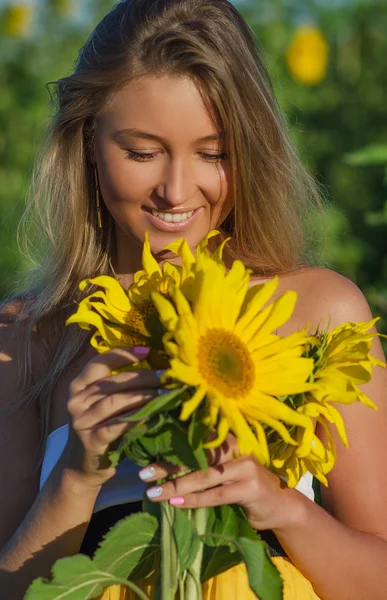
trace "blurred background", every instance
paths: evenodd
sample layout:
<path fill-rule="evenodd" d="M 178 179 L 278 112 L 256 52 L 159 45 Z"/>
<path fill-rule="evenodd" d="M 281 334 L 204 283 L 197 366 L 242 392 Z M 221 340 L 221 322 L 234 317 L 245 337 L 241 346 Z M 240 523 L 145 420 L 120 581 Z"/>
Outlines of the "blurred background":
<path fill-rule="evenodd" d="M 294 141 L 306 165 L 324 187 L 328 198 L 326 209 L 327 233 L 320 217 L 316 224 L 315 250 L 319 263 L 334 269 L 355 281 L 364 292 L 376 314 L 384 316 L 380 329 L 387 330 L 387 0 L 235 0 L 236 4 L 256 33 L 265 54 L 279 100 L 290 122 Z M 14 287 L 18 274 L 29 267 L 17 247 L 16 228 L 21 214 L 33 160 L 39 146 L 40 136 L 51 114 L 49 94 L 45 84 L 70 72 L 79 49 L 96 23 L 114 4 L 111 0 L 0 0 L 0 298 L 5 297 Z"/>

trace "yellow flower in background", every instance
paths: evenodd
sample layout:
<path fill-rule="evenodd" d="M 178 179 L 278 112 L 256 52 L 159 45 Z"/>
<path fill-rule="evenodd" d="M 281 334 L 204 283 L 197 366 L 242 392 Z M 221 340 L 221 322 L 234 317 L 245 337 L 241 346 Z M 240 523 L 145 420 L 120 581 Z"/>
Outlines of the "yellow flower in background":
<path fill-rule="evenodd" d="M 285 424 L 311 429 L 313 424 L 310 418 L 297 412 L 280 401 L 277 396 L 300 393 L 310 388 L 307 381 L 313 370 L 313 360 L 302 357 L 307 332 L 298 332 L 283 339 L 273 333 L 291 317 L 296 300 L 296 293 L 290 290 L 264 308 L 275 292 L 278 284 L 278 277 L 266 284 L 248 288 L 250 273 L 240 261 L 235 261 L 228 274 L 220 258 L 221 251 L 212 255 L 202 250 L 198 256 L 191 288 L 192 302 L 188 301 L 180 288 L 175 285 L 170 299 L 157 292 L 151 294 L 167 332 L 164 338 L 165 348 L 172 358 L 165 377 L 182 382 L 196 389 L 191 398 L 183 403 L 180 419 L 186 421 L 202 403 L 206 408 L 205 422 L 217 430 L 217 439 L 206 446 L 216 447 L 222 444 L 230 430 L 236 435 L 240 452 L 244 454 L 253 454 L 260 463 L 268 465 L 270 461 L 264 425 L 273 429 L 289 444 L 295 444 Z"/>
<path fill-rule="evenodd" d="M 320 30 L 315 27 L 302 25 L 298 27 L 288 48 L 286 55 L 286 59 L 288 67 L 293 77 L 299 82 L 308 86 L 313 86 L 318 84 L 325 78 L 327 70 L 329 49 L 327 41 Z"/>
<path fill-rule="evenodd" d="M 4 30 L 5 34 L 14 37 L 21 37 L 28 33 L 31 26 L 33 10 L 32 9 L 32 5 L 28 4 L 22 4 L 18 5 L 11 5 L 6 9 L 4 21 Z"/>

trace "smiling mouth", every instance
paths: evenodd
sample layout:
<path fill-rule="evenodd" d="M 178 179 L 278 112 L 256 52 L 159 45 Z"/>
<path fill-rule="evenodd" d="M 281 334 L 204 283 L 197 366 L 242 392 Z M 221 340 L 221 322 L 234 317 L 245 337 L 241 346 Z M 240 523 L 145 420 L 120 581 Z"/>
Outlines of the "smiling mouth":
<path fill-rule="evenodd" d="M 147 207 L 143 207 L 144 211 L 156 218 L 168 224 L 180 224 L 184 223 L 192 218 L 200 209 L 200 207 L 196 209 L 184 212 L 178 212 L 160 211 L 156 209 L 152 209 Z"/>
<path fill-rule="evenodd" d="M 158 218 L 167 223 L 181 223 L 187 220 L 192 217 L 195 211 L 193 210 L 187 212 L 177 213 L 165 212 L 157 211 L 155 208 L 150 211 L 153 216 Z"/>

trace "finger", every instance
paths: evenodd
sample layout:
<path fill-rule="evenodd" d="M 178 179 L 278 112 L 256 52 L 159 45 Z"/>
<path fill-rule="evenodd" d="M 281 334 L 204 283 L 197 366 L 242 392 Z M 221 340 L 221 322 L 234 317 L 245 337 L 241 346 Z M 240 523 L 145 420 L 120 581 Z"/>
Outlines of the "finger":
<path fill-rule="evenodd" d="M 67 407 L 70 414 L 74 417 L 79 416 L 84 413 L 87 409 L 98 401 L 111 395 L 123 393 L 129 394 L 137 392 L 149 391 L 153 398 L 156 396 L 156 390 L 160 385 L 161 371 L 142 370 L 141 371 L 125 372 L 110 376 L 104 379 L 98 380 L 77 394 L 72 396 L 68 402 Z"/>
<path fill-rule="evenodd" d="M 153 399 L 155 395 L 153 390 L 142 390 L 141 393 L 137 393 L 119 392 L 105 396 L 95 402 L 86 410 L 77 415 L 74 415 L 73 422 L 73 427 L 78 431 L 91 428 L 115 417 L 121 416 L 122 419 L 123 414 L 137 410 Z"/>
<path fill-rule="evenodd" d="M 160 386 L 160 372 L 152 370 L 142 370 L 138 371 L 123 372 L 101 379 L 91 384 L 84 390 L 75 396 L 75 404 L 82 403 L 83 407 L 90 406 L 103 397 L 116 393 L 126 392 L 128 393 L 145 390 L 152 390 L 153 396 L 156 396 L 157 390 Z"/>
<path fill-rule="evenodd" d="M 144 356 L 138 356 L 135 348 L 117 348 L 104 354 L 100 354 L 90 361 L 78 376 L 74 379 L 70 385 L 70 394 L 74 395 L 79 393 L 97 380 L 101 379 L 110 375 L 113 370 L 122 367 L 126 365 L 135 363 L 144 358 Z"/>
<path fill-rule="evenodd" d="M 184 466 L 180 467 L 172 465 L 168 462 L 161 461 L 150 465 L 139 472 L 139 476 L 143 481 L 150 482 L 168 478 L 176 474 L 186 472 L 188 468 Z M 226 441 L 221 447 L 207 451 L 207 457 L 208 465 L 221 465 L 233 460 L 235 460 L 235 456 L 238 452 L 238 448 L 236 438 L 230 433 Z"/>
<path fill-rule="evenodd" d="M 97 425 L 92 431 L 91 434 L 94 438 L 97 445 L 101 450 L 99 451 L 104 451 L 104 449 L 115 441 L 123 435 L 127 431 L 131 428 L 133 424 L 128 423 L 116 422 L 108 422 Z"/>
<path fill-rule="evenodd" d="M 243 491 L 239 481 L 228 485 L 223 485 L 201 492 L 188 494 L 185 496 L 177 496 L 172 498 L 169 502 L 172 506 L 184 508 L 198 508 L 219 506 L 229 504 L 243 504 Z"/>
<path fill-rule="evenodd" d="M 223 464 L 232 460 L 233 460 L 239 456 L 239 451 L 237 441 L 233 434 L 228 434 L 226 441 L 219 447 L 207 450 L 207 459 L 209 465 Z"/>
<path fill-rule="evenodd" d="M 178 477 L 159 486 L 149 488 L 146 493 L 149 499 L 156 501 L 168 500 L 177 496 L 184 496 L 218 486 L 227 483 L 239 481 L 246 478 L 247 470 L 242 460 L 234 460 L 223 465 L 219 465 L 209 468 L 207 472 L 203 471 L 196 471 L 184 476 Z"/>

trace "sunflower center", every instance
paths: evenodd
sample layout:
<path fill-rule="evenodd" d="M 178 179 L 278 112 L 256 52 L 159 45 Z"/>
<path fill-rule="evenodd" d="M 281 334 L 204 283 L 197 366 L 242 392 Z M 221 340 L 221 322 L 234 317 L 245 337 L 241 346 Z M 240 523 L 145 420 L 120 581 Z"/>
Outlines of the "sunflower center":
<path fill-rule="evenodd" d="M 123 342 L 129 346 L 144 345 L 158 348 L 161 344 L 163 332 L 156 308 L 150 300 L 137 304 L 133 304 L 130 311 L 127 313 L 123 330 Z"/>
<path fill-rule="evenodd" d="M 235 398 L 240 398 L 246 396 L 251 390 L 253 386 L 255 377 L 255 372 L 254 365 L 249 352 L 244 343 L 234 333 L 220 329 L 210 329 L 200 338 L 198 351 L 199 359 L 199 369 L 201 374 L 210 385 L 226 397 Z"/>

